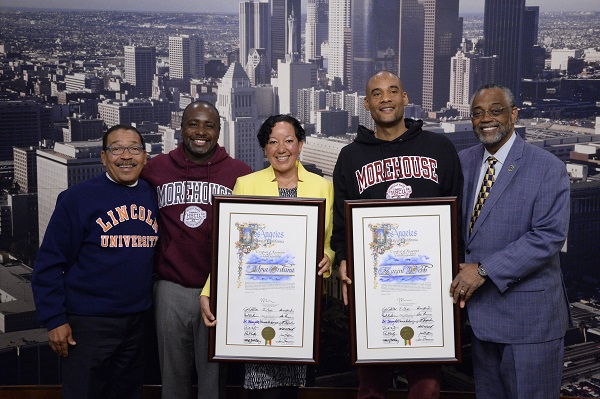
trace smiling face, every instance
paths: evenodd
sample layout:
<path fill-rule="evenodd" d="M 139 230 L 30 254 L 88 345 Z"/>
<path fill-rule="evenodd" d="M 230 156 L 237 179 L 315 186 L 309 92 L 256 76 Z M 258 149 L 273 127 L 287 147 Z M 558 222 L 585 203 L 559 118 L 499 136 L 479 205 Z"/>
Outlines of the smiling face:
<path fill-rule="evenodd" d="M 500 88 L 483 89 L 474 96 L 472 104 L 472 112 L 479 110 L 483 110 L 482 116 L 478 118 L 474 117 L 471 118 L 474 132 L 479 141 L 483 144 L 490 153 L 494 154 L 505 143 L 509 140 L 514 129 L 514 125 L 517 119 L 518 111 L 516 107 L 511 107 L 505 94 Z M 497 116 L 490 116 L 489 110 L 499 110 L 503 111 Z"/>
<path fill-rule="evenodd" d="M 128 185 L 134 184 L 137 180 L 147 160 L 147 155 L 145 151 L 141 151 L 139 155 L 132 155 L 127 148 L 121 155 L 113 155 L 110 150 L 105 149 L 101 153 L 101 159 L 110 177 L 119 184 Z M 140 137 L 135 131 L 122 129 L 117 129 L 109 134 L 106 141 L 108 147 L 114 148 L 121 147 L 139 146 L 143 149 Z"/>
<path fill-rule="evenodd" d="M 287 122 L 277 122 L 272 129 L 264 149 L 267 157 L 274 170 L 276 175 L 284 175 L 296 168 L 296 161 L 299 155 L 303 145 L 303 141 L 298 141 L 293 125 Z"/>
<path fill-rule="evenodd" d="M 396 75 L 386 71 L 382 71 L 371 77 L 367 84 L 365 102 L 365 108 L 369 110 L 374 121 L 377 127 L 389 129 L 397 125 L 405 126 L 403 122 L 404 116 L 404 108 L 408 103 L 407 93 L 403 91 L 402 83 Z"/>
<path fill-rule="evenodd" d="M 220 133 L 220 125 L 219 116 L 216 110 L 211 106 L 205 103 L 200 102 L 196 103 L 192 103 L 184 112 L 181 126 L 184 151 L 188 159 L 193 162 L 202 162 L 207 160 L 214 152 Z"/>

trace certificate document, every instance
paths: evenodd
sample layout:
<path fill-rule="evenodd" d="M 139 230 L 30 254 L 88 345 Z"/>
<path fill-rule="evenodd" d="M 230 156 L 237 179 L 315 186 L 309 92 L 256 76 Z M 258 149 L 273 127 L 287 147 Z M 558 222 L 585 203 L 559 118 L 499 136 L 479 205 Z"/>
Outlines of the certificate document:
<path fill-rule="evenodd" d="M 299 212 L 297 208 L 284 202 L 276 205 L 257 203 L 243 205 L 222 203 L 219 218 L 219 254 L 216 290 L 218 294 L 216 309 L 217 324 L 216 346 L 222 358 L 291 362 L 312 362 L 314 346 L 316 293 L 317 275 L 317 265 L 318 207 L 305 207 Z"/>
<path fill-rule="evenodd" d="M 359 206 L 352 210 L 352 267 L 354 294 L 353 302 L 356 340 L 356 352 L 357 362 L 394 362 L 452 360 L 456 355 L 454 308 L 449 290 L 456 264 L 453 260 L 451 207 L 444 205 L 424 205 L 417 202 L 409 206 L 363 208 Z"/>

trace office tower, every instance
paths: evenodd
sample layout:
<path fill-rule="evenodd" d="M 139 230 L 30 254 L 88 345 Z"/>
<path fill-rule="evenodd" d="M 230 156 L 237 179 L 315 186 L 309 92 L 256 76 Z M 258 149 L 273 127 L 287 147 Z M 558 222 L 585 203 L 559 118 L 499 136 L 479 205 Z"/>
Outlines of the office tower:
<path fill-rule="evenodd" d="M 244 162 L 250 166 L 253 171 L 261 170 L 264 166 L 264 155 L 255 135 L 263 120 L 258 113 L 255 88 L 251 87 L 249 79 L 241 65 L 235 61 L 229 68 L 218 87 L 216 106 L 221 118 L 221 136 L 220 140 L 227 151 L 231 156 Z"/>
<path fill-rule="evenodd" d="M 269 70 L 272 68 L 273 63 L 271 59 L 271 21 L 270 17 L 269 1 L 246 1 L 240 2 L 239 9 L 239 60 L 241 64 L 246 65 L 251 49 L 263 48 L 267 51 Z"/>
<path fill-rule="evenodd" d="M 484 11 L 484 55 L 489 56 L 498 55 L 497 83 L 508 87 L 515 95 L 517 101 L 520 105 L 520 92 L 522 56 L 524 43 L 523 36 L 525 5 L 525 0 L 486 0 Z"/>
<path fill-rule="evenodd" d="M 537 44 L 538 38 L 539 8 L 538 5 L 533 7 L 525 7 L 523 23 L 523 40 L 522 55 L 521 74 L 521 78 L 526 79 L 530 79 L 534 78 L 534 59 L 535 55 L 534 48 Z"/>
<path fill-rule="evenodd" d="M 352 18 L 351 22 L 352 36 L 351 42 L 352 66 L 352 75 L 349 85 L 349 89 L 364 95 L 366 83 L 373 74 L 381 70 L 387 70 L 395 74 L 398 74 L 399 22 L 399 0 L 352 0 Z"/>
<path fill-rule="evenodd" d="M 125 80 L 129 83 L 135 86 L 136 92 L 136 96 L 149 97 L 152 95 L 152 84 L 156 66 L 156 60 L 155 47 L 137 46 L 125 46 L 124 49 Z"/>
<path fill-rule="evenodd" d="M 14 178 L 21 192 L 32 193 L 37 192 L 37 180 L 36 147 L 31 146 L 29 147 L 13 147 L 14 173 Z"/>
<path fill-rule="evenodd" d="M 124 124 L 129 125 L 133 123 L 151 122 L 163 124 L 168 124 L 170 121 L 170 116 L 172 104 L 166 101 L 139 99 L 124 101 L 106 100 L 98 104 L 98 114 L 108 128 L 117 124 Z"/>
<path fill-rule="evenodd" d="M 179 35 L 169 37 L 169 77 L 172 79 L 179 79 L 187 81 L 191 79 L 201 79 L 205 77 L 204 42 L 203 38 L 197 35 Z"/>
<path fill-rule="evenodd" d="M 297 119 L 303 123 L 315 123 L 315 111 L 326 108 L 326 91 L 322 89 L 318 89 L 313 87 L 298 90 Z"/>
<path fill-rule="evenodd" d="M 63 129 L 63 139 L 65 142 L 78 141 L 84 141 L 101 139 L 103 134 L 104 126 L 104 121 L 99 118 L 93 118 L 82 115 L 75 115 L 75 116 L 67 118 L 68 127 Z"/>
<path fill-rule="evenodd" d="M 349 50 L 348 44 L 350 36 L 349 34 L 351 22 L 351 0 L 329 0 L 329 31 L 328 36 L 329 40 L 328 79 L 332 87 L 336 89 L 339 87 L 348 85 L 347 76 L 349 66 L 347 62 Z"/>
<path fill-rule="evenodd" d="M 474 91 L 483 84 L 495 81 L 495 73 L 498 57 L 487 57 L 474 53 L 465 53 L 459 50 L 451 60 L 450 85 L 450 98 L 447 104 L 448 107 L 458 110 L 461 117 L 468 117 L 470 113 L 470 98 Z"/>
<path fill-rule="evenodd" d="M 308 62 L 321 56 L 321 47 L 322 43 L 328 40 L 329 8 L 329 0 L 308 0 L 307 9 L 307 17 L 305 29 L 305 54 L 304 61 Z"/>
<path fill-rule="evenodd" d="M 58 194 L 75 184 L 93 177 L 101 173 L 104 169 L 100 156 L 102 145 L 102 141 L 87 142 L 56 143 L 53 150 L 37 149 L 38 203 L 39 241 L 41 243 L 51 216 L 54 210 Z"/>
<path fill-rule="evenodd" d="M 293 36 L 294 40 L 293 46 L 300 52 L 301 46 L 301 26 L 300 22 L 301 14 L 301 0 L 272 0 L 271 35 L 271 59 L 272 65 L 276 65 L 277 60 L 283 60 L 290 50 L 290 36 Z M 288 21 L 290 17 L 296 18 L 296 23 L 293 32 L 289 32 L 288 27 Z"/>
<path fill-rule="evenodd" d="M 416 0 L 400 0 L 399 23 L 399 48 L 398 55 L 399 59 L 398 63 L 399 75 L 410 102 L 422 104 L 423 92 L 423 63 L 424 29 L 425 21 L 423 4 Z"/>
<path fill-rule="evenodd" d="M 42 105 L 32 101 L 0 101 L 0 161 L 7 161 L 13 159 L 13 146 L 20 147 L 38 146 L 40 139 L 52 137 L 52 121 L 51 117 L 52 107 L 46 105 Z"/>
<path fill-rule="evenodd" d="M 279 110 L 280 114 L 290 114 L 295 117 L 298 116 L 298 90 L 316 86 L 317 80 L 317 69 L 315 64 L 299 63 L 289 63 L 279 60 L 277 68 L 278 76 Z"/>
<path fill-rule="evenodd" d="M 250 80 L 250 84 L 253 86 L 270 83 L 271 73 L 270 67 L 268 64 L 268 58 L 266 49 L 251 49 L 245 68 L 244 68 Z"/>
<path fill-rule="evenodd" d="M 87 90 L 94 93 L 104 91 L 104 82 L 100 77 L 96 76 L 92 73 L 74 73 L 66 75 L 64 81 L 66 86 L 65 89 L 67 91 L 83 91 Z"/>
<path fill-rule="evenodd" d="M 462 20 L 458 15 L 459 0 L 419 0 L 419 3 L 423 4 L 425 16 L 424 36 L 423 73 L 423 89 L 422 108 L 426 111 L 438 110 L 446 106 L 449 98 L 450 78 L 450 64 L 451 58 L 460 46 L 462 30 Z"/>

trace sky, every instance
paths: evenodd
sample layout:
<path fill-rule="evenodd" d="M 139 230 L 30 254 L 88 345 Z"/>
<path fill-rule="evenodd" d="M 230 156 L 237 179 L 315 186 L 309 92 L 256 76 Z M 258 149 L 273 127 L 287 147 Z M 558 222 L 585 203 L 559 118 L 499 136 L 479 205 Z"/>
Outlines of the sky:
<path fill-rule="evenodd" d="M 237 13 L 239 0 L 173 0 L 169 1 L 161 0 L 47 0 L 43 1 L 37 0 L 0 0 L 0 7 L 52 8 L 128 11 L 165 11 L 188 12 L 218 12 Z M 600 11 L 600 0 L 527 0 L 527 5 L 540 7 L 540 12 L 563 11 Z M 483 12 L 484 0 L 460 0 L 460 14 L 472 12 Z M 303 10 L 305 10 L 307 0 L 302 0 Z"/>

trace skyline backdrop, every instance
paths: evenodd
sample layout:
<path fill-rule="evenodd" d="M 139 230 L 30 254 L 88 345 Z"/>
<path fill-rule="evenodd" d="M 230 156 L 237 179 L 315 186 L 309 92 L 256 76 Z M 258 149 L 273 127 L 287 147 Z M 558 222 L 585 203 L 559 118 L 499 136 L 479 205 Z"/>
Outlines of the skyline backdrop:
<path fill-rule="evenodd" d="M 162 0 L 140 0 L 136 1 L 126 0 L 87 0 L 83 2 L 76 0 L 47 0 L 41 3 L 37 0 L 1 0 L 0 8 L 12 7 L 19 8 L 46 9 L 104 10 L 119 11 L 177 12 L 206 13 L 238 13 L 240 0 L 223 0 L 216 2 L 209 0 L 182 0 L 166 3 Z M 599 0 L 573 0 L 566 2 L 562 0 L 527 0 L 527 6 L 540 6 L 541 12 L 580 11 L 599 11 Z M 485 0 L 460 0 L 459 13 L 483 13 Z M 307 0 L 302 0 L 302 13 L 306 12 Z"/>

